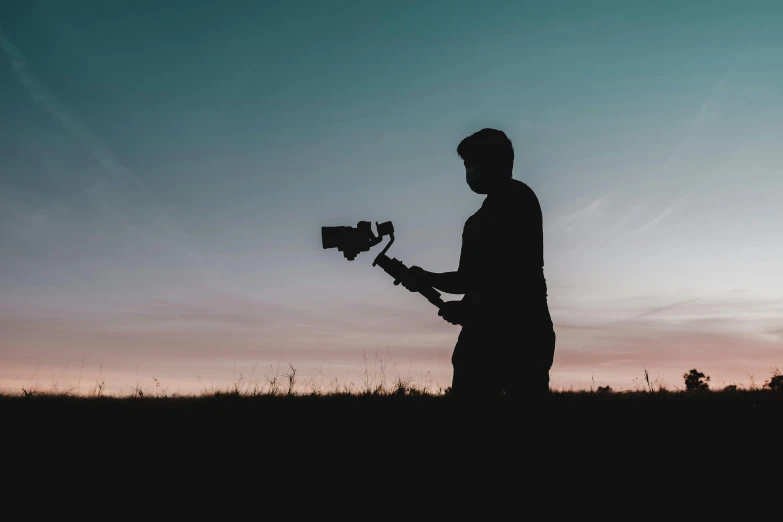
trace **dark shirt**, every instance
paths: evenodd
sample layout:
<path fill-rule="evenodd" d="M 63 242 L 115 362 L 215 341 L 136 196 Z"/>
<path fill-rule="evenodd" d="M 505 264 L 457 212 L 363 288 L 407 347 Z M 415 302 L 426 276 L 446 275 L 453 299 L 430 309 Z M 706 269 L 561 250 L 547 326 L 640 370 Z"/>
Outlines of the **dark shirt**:
<path fill-rule="evenodd" d="M 486 197 L 480 209 L 467 220 L 463 230 L 462 247 L 458 271 L 463 276 L 467 290 L 464 301 L 470 304 L 472 323 L 494 327 L 511 323 L 521 326 L 528 322 L 539 324 L 550 321 L 547 305 L 547 290 L 544 276 L 542 212 L 536 195 L 525 183 L 510 178 L 500 190 Z"/>

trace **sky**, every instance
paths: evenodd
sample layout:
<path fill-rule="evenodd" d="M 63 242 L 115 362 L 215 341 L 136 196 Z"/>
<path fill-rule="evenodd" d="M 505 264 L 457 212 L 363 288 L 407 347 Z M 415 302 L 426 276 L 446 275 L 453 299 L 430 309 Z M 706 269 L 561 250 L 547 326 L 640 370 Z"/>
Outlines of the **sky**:
<path fill-rule="evenodd" d="M 783 359 L 783 204 L 783 35 L 783 5 L 778 2 L 661 2 L 333 1 L 197 2 L 8 0 L 0 3 L 0 390 L 87 388 L 104 379 L 108 392 L 124 392 L 138 385 L 185 393 L 268 379 L 294 365 L 301 386 L 335 379 L 346 382 L 399 376 L 437 387 L 451 384 L 450 356 L 460 329 L 443 321 L 428 301 L 399 287 L 371 261 L 380 246 L 350 262 L 321 246 L 320 227 L 392 220 L 397 234 L 390 256 L 437 272 L 457 267 L 463 223 L 483 202 L 467 187 L 456 147 L 462 138 L 486 126 L 505 130 L 516 148 L 514 176 L 532 187 L 542 204 L 549 304 L 558 338 L 551 380 L 558 389 L 582 389 L 600 385 L 633 390 L 645 373 L 669 387 L 681 386 L 683 372 L 695 367 L 711 376 L 713 385 L 761 383 Z"/>

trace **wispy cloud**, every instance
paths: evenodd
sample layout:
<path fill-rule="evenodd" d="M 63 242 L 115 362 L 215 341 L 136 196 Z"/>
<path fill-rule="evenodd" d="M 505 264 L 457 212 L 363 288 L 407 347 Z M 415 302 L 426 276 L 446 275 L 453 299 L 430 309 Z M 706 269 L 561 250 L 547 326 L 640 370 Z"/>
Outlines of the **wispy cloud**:
<path fill-rule="evenodd" d="M 650 309 L 638 314 L 633 315 L 627 318 L 617 322 L 617 324 L 620 324 L 629 322 L 654 315 L 662 312 L 669 311 L 684 306 L 699 302 L 701 298 L 691 299 L 677 302 L 667 305 Z"/>
<path fill-rule="evenodd" d="M 665 157 L 660 165 L 654 167 L 643 187 L 639 187 L 628 208 L 613 224 L 613 231 L 617 232 L 626 226 L 636 233 L 649 229 L 663 221 L 692 196 L 692 189 L 688 189 L 687 184 L 677 185 L 677 191 L 673 192 L 669 181 L 674 177 L 682 178 L 687 160 L 687 155 L 698 141 L 702 133 L 709 128 L 707 121 L 710 116 L 719 110 L 718 100 L 721 92 L 726 86 L 729 79 L 735 73 L 735 68 L 727 68 L 714 82 L 691 118 L 685 122 L 681 137 Z M 635 220 L 642 221 L 641 225 L 630 225 Z"/>
<path fill-rule="evenodd" d="M 208 267 L 205 257 L 205 251 L 209 251 L 211 257 L 221 255 L 210 249 L 196 238 L 177 225 L 161 202 L 157 200 L 145 182 L 130 169 L 123 165 L 101 137 L 92 130 L 69 105 L 56 97 L 36 75 L 24 55 L 4 33 L 0 27 L 0 47 L 8 60 L 14 75 L 27 92 L 31 100 L 57 122 L 67 134 L 80 143 L 102 168 L 105 177 L 87 191 L 94 191 L 98 198 L 102 197 L 101 187 L 114 186 L 118 194 L 123 194 L 131 187 L 145 199 L 146 219 L 155 219 L 157 232 L 162 232 L 172 239 L 177 238 L 179 247 L 185 249 L 192 259 L 199 260 L 203 271 Z M 123 220 L 124 226 L 141 236 L 147 237 L 150 232 L 148 228 L 143 229 L 134 225 L 133 221 L 126 215 L 122 215 L 113 202 L 104 201 L 101 206 L 104 212 L 112 214 Z"/>
<path fill-rule="evenodd" d="M 552 224 L 547 227 L 553 230 L 562 229 L 570 231 L 579 225 L 583 225 L 590 218 L 600 213 L 601 209 L 611 194 L 606 194 L 598 198 L 593 199 L 575 211 L 568 214 L 557 217 L 552 220 Z"/>
<path fill-rule="evenodd" d="M 113 153 L 93 131 L 81 120 L 76 112 L 66 104 L 55 97 L 49 91 L 36 76 L 22 53 L 0 30 L 0 46 L 9 61 L 13 72 L 18 80 L 26 90 L 32 100 L 62 126 L 68 134 L 79 141 L 93 156 L 108 174 L 123 182 L 129 182 L 140 187 L 149 193 L 147 186 L 128 169 L 121 165 Z"/>
<path fill-rule="evenodd" d="M 660 222 L 669 215 L 673 211 L 673 207 L 670 206 L 661 213 L 650 221 L 641 226 L 638 231 L 641 231 L 647 229 L 655 225 Z"/>

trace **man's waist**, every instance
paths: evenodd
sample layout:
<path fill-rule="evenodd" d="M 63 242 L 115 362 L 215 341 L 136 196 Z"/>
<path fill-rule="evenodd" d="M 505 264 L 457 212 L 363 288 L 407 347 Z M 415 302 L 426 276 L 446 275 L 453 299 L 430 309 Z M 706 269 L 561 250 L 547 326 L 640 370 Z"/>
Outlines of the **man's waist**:
<path fill-rule="evenodd" d="M 519 268 L 510 271 L 502 267 L 487 266 L 468 271 L 464 275 L 468 288 L 478 291 L 490 291 L 494 289 L 514 289 L 520 291 L 546 291 L 546 279 L 544 274 L 543 267 L 527 268 Z"/>
<path fill-rule="evenodd" d="M 518 296 L 489 296 L 473 293 L 465 296 L 462 301 L 469 305 L 468 316 L 477 321 L 491 323 L 524 322 L 528 320 L 536 322 L 543 320 L 550 321 L 550 316 L 546 296 L 529 296 L 525 298 Z"/>
<path fill-rule="evenodd" d="M 479 306 L 483 308 L 500 306 L 516 308 L 522 308 L 542 306 L 547 307 L 547 293 L 545 289 L 524 289 L 520 290 L 511 288 L 510 289 L 486 290 L 482 290 L 472 291 L 465 294 L 463 301 Z"/>

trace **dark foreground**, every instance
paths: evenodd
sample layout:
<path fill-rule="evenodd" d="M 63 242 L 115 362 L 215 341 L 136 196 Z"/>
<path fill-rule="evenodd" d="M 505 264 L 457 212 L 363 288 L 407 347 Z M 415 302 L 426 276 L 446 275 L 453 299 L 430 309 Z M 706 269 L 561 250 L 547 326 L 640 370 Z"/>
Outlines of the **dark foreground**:
<path fill-rule="evenodd" d="M 260 483 L 310 482 L 334 486 L 344 474 L 369 484 L 384 478 L 411 484 L 494 482 L 517 485 L 530 479 L 537 484 L 579 482 L 582 486 L 600 486 L 600 476 L 661 478 L 667 480 L 720 480 L 704 470 L 717 465 L 723 475 L 780 476 L 780 456 L 783 445 L 783 393 L 768 391 L 704 392 L 700 393 L 554 393 L 543 401 L 463 402 L 444 396 L 239 396 L 230 394 L 173 398 L 79 398 L 63 396 L 0 397 L 0 412 L 8 468 L 39 474 L 69 471 L 97 479 L 141 477 L 143 481 L 202 477 L 226 485 L 232 480 L 246 488 Z"/>
<path fill-rule="evenodd" d="M 620 393 L 556 392 L 542 400 L 461 401 L 452 397 L 425 395 L 413 396 L 333 395 L 311 396 L 244 396 L 230 393 L 188 397 L 88 398 L 63 395 L 0 396 L 0 411 L 9 437 L 29 440 L 42 435 L 50 440 L 69 439 L 85 445 L 130 438 L 138 445 L 171 443 L 183 444 L 206 437 L 226 438 L 260 447 L 274 444 L 289 448 L 306 439 L 308 447 L 317 447 L 320 443 L 381 444 L 407 445 L 415 442 L 438 445 L 460 442 L 461 436 L 486 438 L 518 444 L 526 438 L 545 436 L 552 444 L 564 437 L 572 445 L 581 440 L 591 440 L 596 443 L 662 437 L 661 443 L 699 441 L 700 445 L 746 433 L 761 441 L 767 435 L 777 435 L 783 416 L 783 392 L 760 390 L 704 393 L 662 392 L 654 393 L 636 392 Z"/>

